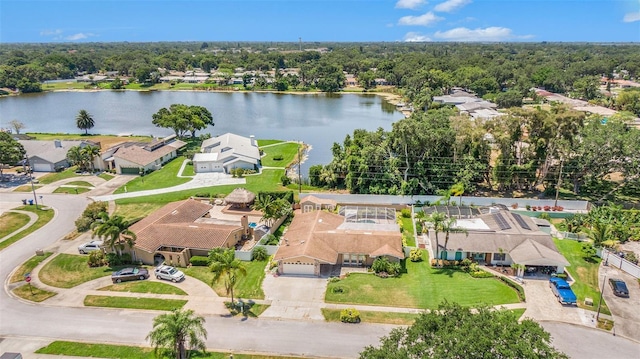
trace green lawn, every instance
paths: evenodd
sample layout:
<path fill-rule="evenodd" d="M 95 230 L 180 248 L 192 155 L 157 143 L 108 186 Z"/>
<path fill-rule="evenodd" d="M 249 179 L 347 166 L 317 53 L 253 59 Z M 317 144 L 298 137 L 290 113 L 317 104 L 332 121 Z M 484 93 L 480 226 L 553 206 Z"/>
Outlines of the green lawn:
<path fill-rule="evenodd" d="M 284 142 L 277 145 L 261 148 L 265 154 L 261 160 L 262 165 L 268 167 L 279 167 L 284 168 L 294 161 L 295 158 L 297 157 L 299 144 L 293 143 Z M 275 160 L 274 158 L 279 156 L 283 158 L 280 160 Z"/>
<path fill-rule="evenodd" d="M 89 357 L 101 358 L 128 359 L 163 359 L 168 357 L 158 357 L 154 354 L 154 350 L 150 348 L 132 346 L 105 344 L 94 344 L 77 342 L 59 341 L 55 341 L 45 347 L 38 349 L 35 353 L 43 354 Z M 250 354 L 239 354 L 233 353 L 234 359 L 300 359 L 300 357 L 280 356 L 273 356 Z M 191 352 L 191 358 L 198 359 L 229 359 L 229 353 L 215 352 L 208 352 L 205 354 Z"/>
<path fill-rule="evenodd" d="M 15 288 L 12 292 L 17 296 L 30 301 L 37 302 L 41 302 L 47 299 L 56 295 L 58 293 L 51 292 L 44 290 L 38 288 L 32 285 L 25 284 Z"/>
<path fill-rule="evenodd" d="M 53 191 L 53 193 L 57 193 L 74 194 L 80 194 L 85 193 L 91 190 L 91 188 L 83 187 L 59 187 Z"/>
<path fill-rule="evenodd" d="M 572 264 L 564 269 L 568 272 L 575 281 L 571 286 L 578 299 L 578 307 L 586 309 L 596 311 L 598 307 L 600 299 L 600 291 L 598 283 L 598 269 L 602 258 L 595 257 L 589 261 L 584 260 L 582 249 L 582 243 L 577 241 L 554 239 L 554 242 L 565 258 Z M 611 314 L 604 300 L 601 306 L 601 312 L 605 314 Z M 593 306 L 588 306 L 584 304 L 584 299 L 588 297 L 593 299 Z"/>
<path fill-rule="evenodd" d="M 262 282 L 265 276 L 264 269 L 269 261 L 252 261 L 250 262 L 245 262 L 247 272 L 246 276 L 239 278 L 234 291 L 235 298 L 260 299 L 264 299 L 264 293 L 262 290 Z M 213 275 L 208 267 L 200 266 L 192 266 L 192 267 L 182 269 L 185 274 L 200 280 L 210 286 L 213 279 Z M 219 296 L 228 296 L 224 287 L 222 278 L 212 287 Z"/>
<path fill-rule="evenodd" d="M 2 238 L 17 230 L 21 228 L 29 222 L 30 218 L 29 216 L 21 213 L 11 212 L 4 212 L 0 217 L 0 238 Z"/>
<path fill-rule="evenodd" d="M 354 273 L 339 282 L 329 283 L 326 291 L 325 300 L 332 303 L 341 303 L 434 309 L 445 300 L 458 303 L 464 306 L 476 306 L 484 303 L 489 306 L 519 302 L 516 291 L 495 278 L 473 278 L 467 273 L 458 270 L 433 268 L 429 266 L 426 252 L 422 252 L 426 260 L 419 262 L 406 261 L 407 273 L 397 278 L 380 278 L 372 274 Z M 341 287 L 343 293 L 333 293 L 335 287 Z"/>
<path fill-rule="evenodd" d="M 10 283 L 14 283 L 19 282 L 24 280 L 25 274 L 32 272 L 35 267 L 51 255 L 52 255 L 52 252 L 45 252 L 43 256 L 36 256 L 38 255 L 32 257 L 22 264 L 18 268 L 14 273 L 10 279 Z"/>
<path fill-rule="evenodd" d="M 127 206 L 127 210 L 131 210 L 143 215 L 147 215 L 159 207 L 168 203 L 186 199 L 196 194 L 207 193 L 214 198 L 217 194 L 226 195 L 235 189 L 240 187 L 245 188 L 255 193 L 262 191 L 267 191 L 286 190 L 280 184 L 280 177 L 284 174 L 284 170 L 276 169 L 263 170 L 263 174 L 247 176 L 245 185 L 231 185 L 217 186 L 206 188 L 200 188 L 188 190 L 148 196 L 120 199 L 116 201 L 117 206 L 116 214 L 123 215 L 129 218 L 139 218 L 137 217 L 129 216 L 128 213 L 120 209 L 121 206 Z M 136 209 L 139 205 L 145 207 L 149 212 Z"/>
<path fill-rule="evenodd" d="M 79 175 L 75 173 L 77 167 L 73 166 L 63 171 L 51 173 L 45 175 L 38 178 L 39 183 L 44 184 L 50 184 L 57 181 L 69 178 L 77 177 Z"/>
<path fill-rule="evenodd" d="M 369 323 L 377 323 L 401 325 L 409 325 L 413 324 L 416 318 L 419 317 L 419 314 L 390 312 L 368 311 L 359 311 L 362 322 Z M 336 322 L 340 322 L 340 309 L 334 309 L 322 308 L 321 310 L 326 321 Z"/>
<path fill-rule="evenodd" d="M 113 194 L 125 193 L 125 186 L 128 193 L 145 190 L 164 188 L 175 186 L 185 183 L 191 180 L 190 178 L 185 178 L 177 177 L 178 172 L 185 158 L 180 156 L 163 165 L 162 168 L 142 177 L 137 177 L 130 181 L 125 185 L 117 189 Z"/>
<path fill-rule="evenodd" d="M 259 147 L 281 143 L 285 142 L 281 140 L 266 139 L 262 139 L 264 140 L 257 140 L 257 143 Z"/>
<path fill-rule="evenodd" d="M 168 299 L 148 298 L 116 297 L 106 296 L 87 295 L 84 300 L 84 306 L 104 307 L 115 308 L 133 309 L 156 310 L 162 310 L 169 311 L 174 309 L 181 308 L 187 303 L 187 300 Z"/>
<path fill-rule="evenodd" d="M 129 282 L 126 282 L 110 285 L 97 290 L 104 291 L 128 292 L 135 293 L 144 293 L 165 294 L 186 295 L 188 294 L 181 289 L 166 283 L 146 281 L 133 281 Z"/>
<path fill-rule="evenodd" d="M 88 256 L 84 255 L 74 255 L 62 253 L 43 266 L 39 273 L 39 278 L 43 283 L 54 287 L 63 288 L 70 288 L 97 278 L 111 275 L 114 269 L 110 267 L 100 267 L 92 268 L 87 265 Z"/>
<path fill-rule="evenodd" d="M 399 217 L 401 218 L 401 220 L 403 231 L 403 238 L 406 238 L 406 246 L 412 247 L 416 247 L 416 242 L 414 234 L 414 227 L 413 220 L 410 218 Z M 400 215 L 399 211 L 397 215 Z"/>
<path fill-rule="evenodd" d="M 23 185 L 15 188 L 13 191 L 14 192 L 32 192 L 34 188 L 36 190 L 44 186 L 40 185 L 35 185 L 34 183 L 33 188 L 31 184 L 26 184 L 28 185 Z"/>
<path fill-rule="evenodd" d="M 107 181 L 108 181 L 114 178 L 115 176 L 111 174 L 104 172 L 98 175 L 98 177 L 99 177 Z"/>
<path fill-rule="evenodd" d="M 40 209 L 36 209 L 36 207 L 27 205 L 27 206 L 18 207 L 17 210 L 22 210 L 32 212 L 38 215 L 36 222 L 26 229 L 9 238 L 5 239 L 4 241 L 0 242 L 0 250 L 5 248 L 21 239 L 47 224 L 53 217 L 55 213 L 52 209 L 48 209 L 44 210 L 41 206 Z"/>
<path fill-rule="evenodd" d="M 90 183 L 85 181 L 73 181 L 65 184 L 65 185 L 69 185 L 85 187 L 94 187 L 93 184 Z"/>

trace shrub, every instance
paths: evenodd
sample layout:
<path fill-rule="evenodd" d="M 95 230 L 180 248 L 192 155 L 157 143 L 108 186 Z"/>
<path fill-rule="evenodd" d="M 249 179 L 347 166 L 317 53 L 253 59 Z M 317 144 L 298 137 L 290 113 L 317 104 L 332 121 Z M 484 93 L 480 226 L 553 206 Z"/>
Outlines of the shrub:
<path fill-rule="evenodd" d="M 472 266 L 476 268 L 477 268 L 477 264 L 472 262 L 472 260 L 468 258 L 464 258 L 460 263 L 460 265 L 464 271 L 469 271 Z"/>
<path fill-rule="evenodd" d="M 267 245 L 277 245 L 279 242 L 279 238 L 272 234 L 268 234 L 266 237 L 264 244 Z"/>
<path fill-rule="evenodd" d="M 410 252 L 410 260 L 413 262 L 418 262 L 423 260 L 422 254 L 421 250 L 417 249 L 412 249 Z"/>
<path fill-rule="evenodd" d="M 549 211 L 551 207 L 547 205 L 544 206 L 544 211 Z"/>
<path fill-rule="evenodd" d="M 568 277 L 569 276 L 565 273 L 557 273 L 555 274 L 554 275 L 554 276 L 559 278 L 564 279 L 566 280 Z"/>
<path fill-rule="evenodd" d="M 345 323 L 360 323 L 361 320 L 359 311 L 357 309 L 353 308 L 346 308 L 341 311 L 340 316 L 340 320 Z"/>
<path fill-rule="evenodd" d="M 256 199 L 257 199 L 263 196 L 272 196 L 270 197 L 274 200 L 279 199 L 284 199 L 288 201 L 288 202 L 292 204 L 295 202 L 294 199 L 294 195 L 293 191 L 259 191 L 256 195 Z"/>
<path fill-rule="evenodd" d="M 519 298 L 522 302 L 526 302 L 526 298 L 524 290 L 521 286 L 512 280 L 505 277 L 496 277 L 498 278 L 505 283 L 516 290 Z"/>
<path fill-rule="evenodd" d="M 190 264 L 193 266 L 207 266 L 209 262 L 208 257 L 202 256 L 192 256 L 190 259 Z"/>
<path fill-rule="evenodd" d="M 274 162 L 275 161 L 279 161 L 283 160 L 283 156 L 281 155 L 277 155 L 273 157 Z"/>
<path fill-rule="evenodd" d="M 88 262 L 89 267 L 100 267 L 106 265 L 107 263 L 103 252 L 99 250 L 95 251 L 92 251 L 89 253 Z"/>
<path fill-rule="evenodd" d="M 490 273 L 480 269 L 479 270 L 473 271 L 470 272 L 470 275 L 474 278 L 490 278 L 494 277 L 494 275 Z"/>
<path fill-rule="evenodd" d="M 195 193 L 193 197 L 202 198 L 210 198 L 210 193 L 206 192 L 197 192 L 199 193 Z"/>
<path fill-rule="evenodd" d="M 291 183 L 291 179 L 286 175 L 282 175 L 284 176 L 281 176 L 281 181 L 283 186 L 287 186 Z"/>
<path fill-rule="evenodd" d="M 94 221 L 93 219 L 87 217 L 81 216 L 75 221 L 75 225 L 78 232 L 85 232 L 89 230 L 91 225 Z"/>
<path fill-rule="evenodd" d="M 328 279 L 329 283 L 335 283 L 340 281 L 340 278 L 338 277 L 332 277 Z"/>
<path fill-rule="evenodd" d="M 404 218 L 411 218 L 411 210 L 409 208 L 405 208 L 401 210 L 401 216 Z"/>
<path fill-rule="evenodd" d="M 519 205 L 517 204 L 519 203 L 514 203 L 510 206 L 514 209 L 517 209 Z"/>
<path fill-rule="evenodd" d="M 332 288 L 332 293 L 343 293 L 344 291 L 344 289 L 343 288 L 339 286 L 336 286 Z"/>
<path fill-rule="evenodd" d="M 252 253 L 252 261 L 262 261 L 267 260 L 269 256 L 265 247 L 255 247 Z"/>
<path fill-rule="evenodd" d="M 399 262 L 392 262 L 394 263 L 389 263 L 389 264 L 387 272 L 390 275 L 394 276 L 398 276 L 401 272 L 402 268 Z"/>
<path fill-rule="evenodd" d="M 422 224 L 420 222 L 416 222 L 416 231 L 417 235 L 421 235 L 423 230 Z"/>
<path fill-rule="evenodd" d="M 98 201 L 99 202 L 94 202 L 88 205 L 83 212 L 81 217 L 75 222 L 78 232 L 84 232 L 88 230 L 94 221 L 100 218 L 100 214 L 108 211 L 108 205 L 106 202 Z"/>
<path fill-rule="evenodd" d="M 551 219 L 551 215 L 550 217 L 549 213 L 541 213 L 539 217 L 540 219 L 549 220 Z"/>
<path fill-rule="evenodd" d="M 376 273 L 384 272 L 388 272 L 389 267 L 390 263 L 386 257 L 377 257 L 374 261 L 371 268 Z"/>
<path fill-rule="evenodd" d="M 527 211 L 531 210 L 531 206 L 530 205 L 526 205 L 526 207 L 525 207 Z"/>

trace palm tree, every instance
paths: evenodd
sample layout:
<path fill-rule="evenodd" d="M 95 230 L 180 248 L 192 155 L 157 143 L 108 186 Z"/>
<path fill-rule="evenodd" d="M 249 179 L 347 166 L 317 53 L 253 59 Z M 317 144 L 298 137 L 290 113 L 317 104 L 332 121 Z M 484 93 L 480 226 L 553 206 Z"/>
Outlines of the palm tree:
<path fill-rule="evenodd" d="M 183 359 L 187 358 L 187 348 L 204 351 L 206 349 L 204 341 L 207 337 L 207 332 L 204 326 L 205 319 L 200 316 L 195 316 L 193 310 L 174 309 L 171 313 L 159 315 L 153 319 L 153 329 L 146 337 L 154 348 L 157 356 L 159 348 L 167 348 L 176 359 Z"/>
<path fill-rule="evenodd" d="M 461 196 L 464 194 L 465 190 L 464 184 L 459 182 L 451 186 L 449 190 L 450 194 L 450 195 L 459 197 L 459 206 L 463 205 L 462 204 L 461 200 Z"/>
<path fill-rule="evenodd" d="M 592 240 L 595 247 L 602 247 L 603 243 L 610 239 L 612 232 L 612 228 L 610 224 L 607 220 L 601 219 L 596 220 L 592 221 L 591 229 L 588 229 L 588 237 Z"/>
<path fill-rule="evenodd" d="M 82 153 L 83 153 L 87 161 L 91 164 L 91 169 L 93 173 L 95 170 L 94 163 L 94 159 L 98 156 L 100 155 L 100 148 L 96 146 L 87 146 L 82 149 Z"/>
<path fill-rule="evenodd" d="M 464 234 L 468 236 L 468 231 L 464 228 L 456 227 L 456 219 L 448 217 L 442 222 L 441 223 L 441 231 L 445 233 L 445 237 L 444 250 L 447 251 L 447 247 L 450 233 L 466 233 Z"/>
<path fill-rule="evenodd" d="M 88 134 L 88 129 L 94 128 L 95 124 L 94 120 L 92 117 L 86 110 L 82 109 L 82 111 L 81 109 L 76 117 L 76 124 L 79 129 L 84 130 L 85 130 L 85 134 Z"/>
<path fill-rule="evenodd" d="M 98 221 L 94 222 L 91 226 L 93 233 L 92 238 L 97 237 L 104 240 L 106 245 L 114 251 L 117 249 L 119 257 L 123 256 L 121 255 L 126 243 L 129 247 L 133 247 L 136 238 L 136 234 L 129 230 L 130 223 L 120 216 L 116 215 L 110 217 L 107 212 L 102 212 Z"/>
<path fill-rule="evenodd" d="M 440 255 L 438 234 L 442 227 L 442 223 L 446 220 L 446 214 L 439 212 L 434 212 L 429 216 L 428 220 L 432 225 L 435 235 L 436 249 L 434 255 L 435 259 L 439 259 Z M 436 263 L 440 263 L 437 260 Z"/>
<path fill-rule="evenodd" d="M 224 283 L 227 294 L 231 294 L 231 302 L 234 303 L 234 289 L 238 276 L 242 276 L 246 275 L 246 269 L 243 262 L 235 258 L 235 251 L 232 247 L 228 249 L 215 249 L 209 252 L 210 269 L 214 275 L 211 283 L 215 283 L 222 277 L 224 277 Z"/>
<path fill-rule="evenodd" d="M 82 170 L 85 166 L 87 156 L 86 155 L 82 149 L 78 146 L 70 147 L 67 153 L 67 158 L 73 165 L 77 166 L 79 170 Z"/>

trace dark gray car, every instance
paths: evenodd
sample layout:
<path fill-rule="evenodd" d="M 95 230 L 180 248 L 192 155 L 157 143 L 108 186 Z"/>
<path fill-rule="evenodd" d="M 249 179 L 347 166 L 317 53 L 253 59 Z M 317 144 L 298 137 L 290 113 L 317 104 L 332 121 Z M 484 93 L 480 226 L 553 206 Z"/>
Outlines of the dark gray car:
<path fill-rule="evenodd" d="M 619 279 L 610 278 L 609 283 L 611 287 L 613 292 L 616 296 L 625 297 L 629 297 L 629 292 L 625 282 Z"/>
<path fill-rule="evenodd" d="M 149 274 L 147 269 L 143 268 L 133 267 L 128 267 L 130 268 L 125 268 L 118 271 L 112 274 L 112 279 L 113 283 L 119 283 L 125 281 L 139 280 L 143 280 L 149 278 Z"/>

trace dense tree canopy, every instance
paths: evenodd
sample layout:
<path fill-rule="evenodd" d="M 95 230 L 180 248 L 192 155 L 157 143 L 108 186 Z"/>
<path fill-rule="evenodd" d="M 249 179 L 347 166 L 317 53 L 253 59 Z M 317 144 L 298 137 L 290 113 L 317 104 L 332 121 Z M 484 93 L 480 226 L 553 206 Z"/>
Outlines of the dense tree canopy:
<path fill-rule="evenodd" d="M 187 132 L 191 132 L 191 136 L 194 137 L 197 130 L 201 130 L 209 126 L 214 126 L 212 114 L 205 107 L 199 106 L 189 106 L 182 104 L 172 104 L 169 109 L 163 108 L 156 113 L 152 115 L 153 120 L 152 123 L 159 127 L 170 128 L 174 130 L 176 135 L 183 138 Z"/>
<path fill-rule="evenodd" d="M 24 147 L 17 141 L 13 139 L 9 133 L 0 130 L 0 181 L 3 179 L 2 174 L 5 165 L 9 166 L 13 166 L 24 158 L 25 152 L 26 154 Z"/>
<path fill-rule="evenodd" d="M 379 348 L 368 346 L 360 355 L 360 359 L 417 359 L 428 358 L 451 359 L 471 359 L 475 358 L 490 359 L 540 359 L 567 358 L 567 356 L 553 348 L 550 343 L 550 335 L 539 324 L 528 318 L 519 323 L 514 313 L 507 310 L 494 310 L 490 308 L 479 308 L 476 313 L 469 308 L 464 308 L 456 304 L 443 303 L 437 311 L 421 314 L 412 326 L 405 328 L 396 328 L 387 336 L 382 338 Z"/>

